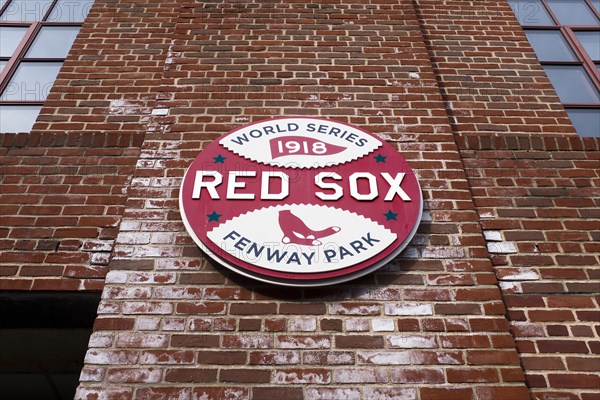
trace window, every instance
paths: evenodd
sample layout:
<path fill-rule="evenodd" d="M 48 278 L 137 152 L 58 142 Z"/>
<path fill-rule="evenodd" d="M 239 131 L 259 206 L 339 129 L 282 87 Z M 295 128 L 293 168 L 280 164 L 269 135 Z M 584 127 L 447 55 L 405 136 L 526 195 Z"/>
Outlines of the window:
<path fill-rule="evenodd" d="M 73 43 L 93 3 L 93 0 L 0 0 L 0 133 L 13 132 L 26 132 L 30 131 Z"/>
<path fill-rule="evenodd" d="M 549 79 L 553 85 L 571 120 L 579 135 L 600 137 L 600 0 L 508 0 L 517 18 L 523 27 L 528 38 Z"/>
<path fill-rule="evenodd" d="M 0 292 L 0 314 L 2 318 L 0 329 L 0 386 L 2 399 L 72 400 L 74 398 L 93 326 L 100 297 L 100 293 L 66 292 Z"/>

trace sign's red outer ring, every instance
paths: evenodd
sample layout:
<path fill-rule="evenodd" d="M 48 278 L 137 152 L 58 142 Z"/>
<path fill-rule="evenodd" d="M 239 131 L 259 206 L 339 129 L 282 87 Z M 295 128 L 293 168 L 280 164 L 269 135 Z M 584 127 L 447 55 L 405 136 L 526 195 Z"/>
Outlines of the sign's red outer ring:
<path fill-rule="evenodd" d="M 369 136 L 381 142 L 381 147 L 357 160 L 333 166 L 321 168 L 292 169 L 259 163 L 237 155 L 219 143 L 224 138 L 250 126 L 266 122 L 261 121 L 236 129 L 207 146 L 196 158 L 187 170 L 182 182 L 179 202 L 183 221 L 190 235 L 203 251 L 220 264 L 243 275 L 266 282 L 291 286 L 318 286 L 344 282 L 367 274 L 383 266 L 397 256 L 408 244 L 416 232 L 422 216 L 423 200 L 420 185 L 411 167 L 395 148 L 368 132 L 352 125 L 325 119 L 296 117 L 292 118 L 276 118 L 269 120 L 275 122 L 285 120 L 310 120 L 316 123 L 331 123 L 342 124 Z M 316 273 L 304 272 L 287 272 L 271 270 L 247 262 L 235 257 L 223 250 L 209 239 L 207 235 L 216 226 L 229 221 L 239 215 L 263 208 L 287 203 L 293 209 L 294 204 L 318 204 L 350 211 L 377 222 L 397 235 L 396 240 L 383 251 L 363 261 L 345 268 Z M 250 200 L 227 200 L 224 195 L 216 201 L 207 196 L 192 200 L 195 172 L 208 169 L 217 170 L 225 174 L 231 170 L 251 170 L 259 173 L 265 171 L 281 171 L 292 176 L 290 196 L 282 201 Z M 388 189 L 385 182 L 376 183 L 382 196 L 370 202 L 360 202 L 348 195 L 349 187 L 345 180 L 338 183 L 344 188 L 345 196 L 336 202 L 324 202 L 314 195 L 314 175 L 324 171 L 335 172 L 345 178 L 356 172 L 369 172 L 375 174 L 388 171 L 392 175 L 398 172 L 406 173 L 401 187 L 410 197 L 412 201 L 403 203 L 397 196 L 393 202 L 385 202 L 381 199 Z M 255 193 L 260 193 L 258 180 L 249 182 L 244 190 Z M 397 220 L 387 220 L 385 210 L 397 215 Z M 213 211 L 220 216 L 218 222 L 207 218 Z M 218 157 L 226 161 L 217 163 Z"/>

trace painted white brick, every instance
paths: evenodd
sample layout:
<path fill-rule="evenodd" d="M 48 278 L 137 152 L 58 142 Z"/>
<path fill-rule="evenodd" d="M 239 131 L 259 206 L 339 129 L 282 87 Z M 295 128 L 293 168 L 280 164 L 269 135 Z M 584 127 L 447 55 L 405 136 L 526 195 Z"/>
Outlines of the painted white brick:
<path fill-rule="evenodd" d="M 484 230 L 483 233 L 486 241 L 502 241 L 502 235 L 500 231 L 486 230 Z"/>
<path fill-rule="evenodd" d="M 387 387 L 383 388 L 376 388 L 366 387 L 364 390 L 365 395 L 364 399 L 375 400 L 417 400 L 417 390 L 413 388 L 403 388 L 397 387 L 391 388 Z"/>
<path fill-rule="evenodd" d="M 372 326 L 372 330 L 376 332 L 391 332 L 395 330 L 395 325 L 394 320 L 390 319 L 375 319 L 371 321 Z"/>
<path fill-rule="evenodd" d="M 118 236 L 118 244 L 146 244 L 150 243 L 150 238 L 151 238 L 150 234 L 146 233 L 138 232 L 133 232 L 125 233 L 121 232 Z"/>
<path fill-rule="evenodd" d="M 407 349 L 414 348 L 438 348 L 435 337 L 431 336 L 425 336 L 403 335 L 396 335 L 388 337 L 388 343 L 391 348 L 403 348 Z"/>
<path fill-rule="evenodd" d="M 159 318 L 145 317 L 141 317 L 143 318 L 138 318 L 137 321 L 136 325 L 139 331 L 140 330 L 154 330 L 154 331 L 158 330 L 160 325 L 161 319 Z"/>
<path fill-rule="evenodd" d="M 508 293 L 522 293 L 522 288 L 520 283 L 509 281 L 500 281 L 499 284 L 500 288 L 504 291 Z"/>
<path fill-rule="evenodd" d="M 95 265 L 108 265 L 110 261 L 110 258 L 111 254 L 106 252 L 106 253 L 93 253 L 90 259 L 90 264 Z"/>
<path fill-rule="evenodd" d="M 156 108 L 152 110 L 152 115 L 159 116 L 164 116 L 169 115 L 170 110 L 167 108 Z"/>
<path fill-rule="evenodd" d="M 344 388 L 306 388 L 306 398 L 314 400 L 330 400 L 334 399 L 355 400 L 359 400 L 362 398 L 360 390 L 356 389 Z"/>
<path fill-rule="evenodd" d="M 422 249 L 422 258 L 443 259 L 449 259 L 464 258 L 465 254 L 464 249 L 460 247 L 431 247 Z"/>
<path fill-rule="evenodd" d="M 513 242 L 496 242 L 492 243 L 487 243 L 487 247 L 489 252 L 495 254 L 513 254 L 518 252 L 518 250 L 516 246 Z"/>
<path fill-rule="evenodd" d="M 107 284 L 116 283 L 126 283 L 129 275 L 127 272 L 121 271 L 109 271 L 105 279 L 105 283 Z"/>
<path fill-rule="evenodd" d="M 113 246 L 115 242 L 112 240 L 84 240 L 82 244 L 82 251 L 89 251 L 108 252 L 112 251 Z"/>
<path fill-rule="evenodd" d="M 513 274 L 505 275 L 501 276 L 499 279 L 507 281 L 518 281 L 535 280 L 539 280 L 540 278 L 539 274 L 536 272 L 537 271 L 524 269 L 525 270 L 520 270 L 517 272 Z"/>
<path fill-rule="evenodd" d="M 94 332 L 90 337 L 89 344 L 89 348 L 106 348 L 112 345 L 114 339 L 114 335 L 110 333 Z"/>
<path fill-rule="evenodd" d="M 410 351 L 360 351 L 357 354 L 357 363 L 360 365 L 368 364 L 385 365 L 407 365 L 411 363 Z"/>
<path fill-rule="evenodd" d="M 402 303 L 400 304 L 385 304 L 385 315 L 433 315 L 433 309 L 432 305 L 428 304 Z"/>
<path fill-rule="evenodd" d="M 351 332 L 364 332 L 369 331 L 369 321 L 368 319 L 364 319 L 352 318 L 354 319 L 349 319 L 344 322 L 345 327 L 346 331 Z"/>
<path fill-rule="evenodd" d="M 317 323 L 316 318 L 294 318 L 289 321 L 289 330 L 299 332 L 312 332 L 316 331 L 317 327 Z"/>
<path fill-rule="evenodd" d="M 79 380 L 82 382 L 101 382 L 103 379 L 105 371 L 105 368 L 84 367 L 81 372 Z"/>

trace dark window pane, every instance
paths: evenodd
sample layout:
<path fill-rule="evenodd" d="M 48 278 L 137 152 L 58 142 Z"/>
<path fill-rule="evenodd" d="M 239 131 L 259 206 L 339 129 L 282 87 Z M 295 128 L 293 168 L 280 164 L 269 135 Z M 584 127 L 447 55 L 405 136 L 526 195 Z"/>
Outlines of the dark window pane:
<path fill-rule="evenodd" d="M 26 27 L 22 27 L 0 26 L 0 57 L 11 57 L 25 34 L 28 28 Z"/>
<path fill-rule="evenodd" d="M 600 61 L 600 31 L 576 31 L 575 33 L 577 37 L 587 52 L 591 59 L 596 61 Z"/>
<path fill-rule="evenodd" d="M 600 22 L 593 12 L 583 0 L 548 0 L 548 4 L 562 25 L 599 25 Z"/>
<path fill-rule="evenodd" d="M 562 103 L 587 103 L 600 104 L 600 95 L 585 71 L 582 66 L 556 66 L 544 66 L 547 75 L 554 87 Z"/>
<path fill-rule="evenodd" d="M 39 374 L 35 375 L 31 374 L 0 374 L 0 384 L 8 389 L 4 394 L 7 396 L 14 396 L 14 398 L 25 396 L 32 399 L 36 398 L 40 399 L 44 398 L 49 399 L 55 398 L 52 388 L 43 374 Z M 19 394 L 18 388 L 24 389 Z"/>
<path fill-rule="evenodd" d="M 28 21 L 41 21 L 45 14 L 49 9 L 52 3 L 52 0 L 12 0 L 0 18 L 0 21 Z"/>
<path fill-rule="evenodd" d="M 37 58 L 66 58 L 67 55 L 79 31 L 80 27 L 74 26 L 44 26 L 36 37 L 30 48 L 26 54 L 26 57 Z"/>
<path fill-rule="evenodd" d="M 40 101 L 45 100 L 51 88 L 62 65 L 62 62 L 21 62 L 9 82 L 6 88 L 0 97 L 1 101 Z"/>
<path fill-rule="evenodd" d="M 540 0 L 509 0 L 509 3 L 521 25 L 544 25 L 546 26 L 555 25 L 547 11 Z"/>
<path fill-rule="evenodd" d="M 568 115 L 577 131 L 580 136 L 585 136 L 600 137 L 600 109 L 566 109 Z"/>
<path fill-rule="evenodd" d="M 526 30 L 526 34 L 537 56 L 540 61 L 578 61 L 567 42 L 560 31 L 556 30 Z"/>
<path fill-rule="evenodd" d="M 49 16 L 48 21 L 63 22 L 83 22 L 85 19 L 95 0 L 59 0 Z"/>
<path fill-rule="evenodd" d="M 41 105 L 0 105 L 0 132 L 2 133 L 29 132 L 31 129 L 42 107 Z"/>

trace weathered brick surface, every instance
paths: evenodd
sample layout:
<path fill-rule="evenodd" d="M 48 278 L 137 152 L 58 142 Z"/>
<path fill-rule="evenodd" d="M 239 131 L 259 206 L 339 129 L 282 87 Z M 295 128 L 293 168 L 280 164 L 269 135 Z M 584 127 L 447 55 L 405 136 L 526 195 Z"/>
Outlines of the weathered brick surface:
<path fill-rule="evenodd" d="M 534 52 L 506 0 L 467 1 L 457 0 L 415 0 L 423 32 L 432 57 L 433 66 L 441 88 L 441 94 L 448 105 L 451 124 L 457 134 L 495 135 L 518 134 L 549 134 L 574 135 L 575 131 Z"/>
<path fill-rule="evenodd" d="M 106 327 L 94 333 L 105 340 L 91 343 L 90 353 L 109 348 L 110 354 L 133 351 L 145 360 L 142 371 L 127 370 L 127 358 L 114 357 L 108 362 L 88 362 L 86 367 L 103 369 L 101 382 L 109 387 L 132 385 L 134 396 L 144 396 L 133 383 L 152 382 L 161 370 L 165 393 L 183 394 L 168 387 L 181 382 L 196 387 L 194 394 L 214 398 L 237 398 L 267 399 L 280 398 L 416 398 L 461 392 L 474 396 L 486 387 L 489 393 L 512 393 L 514 398 L 529 398 L 493 271 L 451 129 L 412 3 L 374 0 L 368 3 L 194 2 L 182 4 L 160 92 L 166 95 L 156 105 L 169 115 L 148 130 L 131 186 L 112 262 L 120 267 L 109 273 L 97 325 Z M 425 198 L 425 218 L 411 247 L 397 260 L 377 273 L 333 289 L 281 289 L 252 282 L 205 261 L 185 231 L 175 203 L 182 174 L 200 149 L 219 135 L 247 122 L 280 115 L 328 116 L 365 127 L 391 141 L 411 162 L 420 176 Z M 77 396 L 84 398 L 98 383 L 83 381 Z M 122 331 L 133 317 L 135 335 Z M 472 330 L 477 330 L 477 340 L 464 340 Z M 156 349 L 161 349 L 161 356 L 143 356 Z M 116 290 L 124 285 L 137 290 Z M 210 383 L 220 389 L 205 390 Z"/>
<path fill-rule="evenodd" d="M 505 305 L 532 397 L 538 399 L 556 398 L 585 399 L 600 396 L 599 386 L 595 380 L 557 356 L 575 356 L 584 365 L 600 370 L 599 343 L 600 248 L 598 242 L 600 183 L 600 144 L 598 139 L 581 139 L 576 137 L 553 90 L 506 1 L 436 1 L 418 0 L 419 15 L 443 96 L 450 108 L 449 113 L 480 220 L 495 273 L 500 282 Z"/>
<path fill-rule="evenodd" d="M 491 254 L 491 259 L 502 289 L 512 329 L 526 374 L 528 384 L 536 398 L 546 398 L 562 394 L 571 398 L 583 399 L 598 396 L 598 378 L 588 371 L 600 371 L 600 294 L 600 251 L 597 228 L 600 224 L 600 172 L 600 144 L 598 140 L 560 137 L 505 137 L 487 138 L 467 136 L 461 140 L 461 153 Z"/>
<path fill-rule="evenodd" d="M 367 1 L 193 1 L 149 2 L 98 0 L 32 134 L 3 136 L 1 290 L 94 290 L 105 287 L 76 398 L 201 399 L 591 399 L 598 396 L 599 298 L 598 198 L 599 140 L 577 138 L 506 1 L 371 0 Z M 425 201 L 424 219 L 411 245 L 394 262 L 359 280 L 331 288 L 280 288 L 254 282 L 207 261 L 186 233 L 178 211 L 179 184 L 187 166 L 204 146 L 235 127 L 274 116 L 319 116 L 349 122 L 374 132 L 398 148 L 418 173 Z"/>
<path fill-rule="evenodd" d="M 86 20 L 31 134 L 2 134 L 0 153 L 0 214 L 3 222 L 0 231 L 0 289 L 35 290 L 101 290 L 127 196 L 127 187 L 139 158 L 145 132 L 150 126 L 156 97 L 174 26 L 172 18 L 176 3 L 97 0 Z"/>

